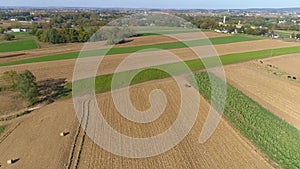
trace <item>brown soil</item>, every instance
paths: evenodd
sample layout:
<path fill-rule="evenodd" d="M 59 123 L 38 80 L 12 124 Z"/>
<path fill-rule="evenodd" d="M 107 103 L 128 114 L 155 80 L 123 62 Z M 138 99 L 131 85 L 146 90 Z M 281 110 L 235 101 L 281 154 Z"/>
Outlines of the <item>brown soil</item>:
<path fill-rule="evenodd" d="M 2 115 L 6 115 L 11 113 L 12 112 L 18 111 L 27 107 L 26 102 L 25 102 L 19 98 L 18 94 L 16 92 L 6 91 L 2 91 L 4 92 L 0 92 L 0 116 Z"/>
<path fill-rule="evenodd" d="M 201 97 L 201 107 L 196 123 L 187 137 L 181 143 L 171 150 L 161 155 L 149 158 L 141 159 L 132 159 L 120 157 L 107 152 L 93 143 L 88 137 L 81 132 L 78 133 L 78 122 L 74 112 L 73 105 L 71 100 L 60 101 L 47 106 L 28 115 L 26 118 L 10 125 L 6 131 L 1 135 L 0 142 L 0 164 L 6 168 L 51 168 L 56 169 L 68 166 L 71 154 L 75 155 L 72 161 L 72 166 L 78 166 L 78 168 L 254 168 L 272 168 L 264 159 L 253 146 L 248 143 L 245 138 L 240 135 L 224 120 L 222 120 L 213 136 L 204 144 L 199 144 L 198 139 L 205 119 L 209 109 L 209 104 Z M 176 117 L 177 104 L 180 98 L 177 85 L 170 78 L 165 80 L 149 82 L 135 86 L 131 88 L 131 98 L 134 104 L 137 108 L 142 110 L 148 107 L 148 94 L 151 89 L 159 88 L 164 90 L 169 101 L 167 108 L 162 116 L 156 121 L 150 124 L 140 125 L 126 120 L 120 116 L 113 106 L 111 99 L 110 94 L 106 93 L 98 95 L 98 100 L 101 109 L 105 111 L 104 115 L 108 121 L 108 123 L 121 132 L 132 136 L 141 137 L 147 136 L 159 133 L 172 123 Z M 8 166 L 5 161 L 9 159 L 20 159 L 15 164 Z M 64 137 L 58 136 L 61 131 L 67 131 L 71 133 Z M 79 142 L 75 142 L 77 133 L 78 137 Z M 73 147 L 75 152 L 72 153 Z"/>
<path fill-rule="evenodd" d="M 298 65 L 293 63 L 295 61 L 299 62 L 299 57 L 284 57 L 269 59 L 262 64 L 258 62 L 250 62 L 241 64 L 233 65 L 226 67 L 226 75 L 229 80 L 229 82 L 266 108 L 279 117 L 290 124 L 299 129 L 300 129 L 300 86 L 299 82 L 289 80 L 286 76 L 280 76 L 281 69 L 294 71 L 294 73 L 299 73 Z M 267 66 L 269 62 L 277 65 L 279 69 L 270 68 Z M 280 73 L 273 74 L 278 71 Z M 293 69 L 291 67 L 294 65 Z"/>
<path fill-rule="evenodd" d="M 299 52 L 298 54 L 285 55 L 283 56 L 275 57 L 262 60 L 266 63 L 264 64 L 269 64 L 274 66 L 278 68 L 280 70 L 287 73 L 289 75 L 298 77 L 300 80 L 300 68 L 299 70 L 300 60 L 299 58 L 300 56 Z"/>

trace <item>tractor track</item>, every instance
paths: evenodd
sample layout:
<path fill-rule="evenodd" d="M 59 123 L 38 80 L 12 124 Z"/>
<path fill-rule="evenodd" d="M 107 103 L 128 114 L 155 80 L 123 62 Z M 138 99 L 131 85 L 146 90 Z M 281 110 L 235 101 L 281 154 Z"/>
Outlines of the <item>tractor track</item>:
<path fill-rule="evenodd" d="M 21 124 L 23 122 L 20 122 L 16 124 L 16 126 L 11 129 L 7 132 L 5 132 L 5 133 L 0 139 L 0 144 L 8 137 L 9 137 L 10 134 L 13 133 L 14 130 L 18 128 Z"/>
<path fill-rule="evenodd" d="M 86 101 L 84 101 L 82 107 L 83 112 L 82 116 L 80 120 L 80 123 L 77 130 L 73 144 L 68 164 L 66 168 L 69 169 L 77 169 L 79 164 L 81 152 L 82 152 L 84 141 L 85 143 L 86 130 L 88 126 L 89 116 L 90 111 L 89 113 L 90 100 Z"/>

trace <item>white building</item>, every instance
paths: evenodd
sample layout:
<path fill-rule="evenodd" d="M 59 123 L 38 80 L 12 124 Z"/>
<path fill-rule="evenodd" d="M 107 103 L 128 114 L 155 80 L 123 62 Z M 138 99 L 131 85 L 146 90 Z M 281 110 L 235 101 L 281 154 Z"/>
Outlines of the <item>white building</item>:
<path fill-rule="evenodd" d="M 25 29 L 15 28 L 10 30 L 13 32 L 26 32 L 28 30 Z"/>

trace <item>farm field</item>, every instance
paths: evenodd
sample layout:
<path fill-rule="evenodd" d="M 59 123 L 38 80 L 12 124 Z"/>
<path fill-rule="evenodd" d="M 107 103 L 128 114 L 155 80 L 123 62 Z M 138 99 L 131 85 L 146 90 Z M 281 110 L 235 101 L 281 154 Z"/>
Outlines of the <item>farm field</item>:
<path fill-rule="evenodd" d="M 47 56 L 57 54 L 62 54 L 67 55 L 72 53 L 72 52 L 79 52 L 85 44 L 81 43 L 72 43 L 70 44 L 42 45 L 41 49 L 30 50 L 25 52 L 8 52 L 0 53 L 0 63 L 2 63 L 14 61 L 23 59 L 34 58 L 43 56 Z M 211 38 L 213 38 L 226 36 L 225 34 L 221 34 L 212 32 L 207 32 L 201 33 L 197 32 L 193 33 L 188 33 L 184 32 L 184 33 L 177 34 L 166 36 L 160 35 L 144 36 L 140 37 L 128 38 L 129 42 L 122 44 L 116 45 L 116 47 L 128 47 L 138 45 L 150 45 L 160 43 L 169 43 L 178 41 L 177 39 L 169 37 L 170 36 L 176 36 L 181 39 L 192 40 L 190 39 L 195 39 L 195 37 L 200 38 L 198 39 L 203 38 L 203 33 L 206 37 Z M 17 54 L 22 54 L 16 57 L 8 57 L 10 56 L 19 55 Z M 194 36 L 196 35 L 201 35 L 200 37 Z M 106 48 L 111 47 L 108 44 Z M 77 56 L 79 54 L 78 53 L 75 55 Z M 99 47 L 96 49 L 100 49 Z"/>
<path fill-rule="evenodd" d="M 261 38 L 255 38 L 243 36 L 235 35 L 237 36 L 220 37 L 212 38 L 208 40 L 207 39 L 203 39 L 186 41 L 181 42 L 177 40 L 175 42 L 165 43 L 157 43 L 148 45 L 134 46 L 123 47 L 117 48 L 119 47 L 109 49 L 100 47 L 101 48 L 86 47 L 93 50 L 89 50 L 83 52 L 86 57 L 97 56 L 101 56 L 105 54 L 107 55 L 122 54 L 133 53 L 139 51 L 145 50 L 150 51 L 155 51 L 159 49 L 164 50 L 176 49 L 185 48 L 188 46 L 191 47 L 201 46 L 214 45 L 230 43 L 235 43 L 239 42 L 248 41 L 261 40 Z M 72 59 L 77 58 L 79 54 L 79 52 L 72 52 L 74 53 L 69 53 L 54 55 L 47 56 L 35 58 L 20 60 L 12 62 L 4 63 L 0 64 L 0 66 L 5 66 L 23 64 L 27 63 L 42 62 L 59 60 Z"/>
<path fill-rule="evenodd" d="M 226 74 L 228 78 L 233 85 L 244 92 L 248 94 L 251 98 L 260 103 L 269 110 L 282 119 L 288 123 L 299 129 L 300 129 L 300 116 L 299 112 L 300 108 L 300 85 L 299 81 L 295 80 L 291 80 L 286 76 L 290 75 L 292 76 L 299 75 L 299 68 L 297 62 L 299 63 L 299 55 L 287 55 L 289 56 L 284 56 L 266 59 L 265 59 L 263 64 L 257 62 L 253 62 L 247 63 L 228 66 L 226 69 Z M 279 69 L 270 68 L 266 65 L 271 64 L 275 66 Z M 242 72 L 244 73 L 237 73 Z"/>
<path fill-rule="evenodd" d="M 285 122 L 269 111 L 259 105 L 260 102 L 255 102 L 240 91 L 229 85 L 227 85 L 227 93 L 224 113 L 227 119 L 233 123 L 235 127 L 257 147 L 278 165 L 284 168 L 299 168 L 299 160 L 300 154 L 298 150 L 300 147 L 299 141 L 300 131 Z M 199 91 L 203 94 L 205 98 L 210 100 L 211 96 L 211 87 L 210 83 L 218 84 L 225 83 L 223 81 L 215 76 L 209 79 L 206 71 L 201 73 L 197 74 L 197 81 L 196 85 L 199 84 Z M 218 95 L 225 93 L 218 88 L 217 88 Z M 271 96 L 268 92 L 266 95 Z M 276 95 L 277 97 L 281 95 Z"/>
<path fill-rule="evenodd" d="M 38 46 L 35 40 L 31 39 L 32 40 L 24 40 L 8 42 L 1 42 L 0 45 L 0 52 L 6 52 L 21 51 L 26 50 L 37 49 L 38 47 Z"/>
<path fill-rule="evenodd" d="M 285 73 L 287 74 L 285 75 L 297 76 L 295 77 L 300 77 L 300 72 L 299 67 L 300 63 L 299 54 L 289 54 L 291 55 L 287 55 L 276 57 L 275 57 L 264 59 L 264 62 L 267 64 L 273 65 L 277 67 L 278 67 L 279 70 Z"/>
<path fill-rule="evenodd" d="M 0 126 L 6 126 L 5 130 L 0 136 L 0 166 L 7 167 L 4 163 L 9 158 L 20 159 L 17 163 L 9 167 L 16 168 L 104 168 L 112 167 L 117 168 L 248 168 L 274 168 L 279 164 L 284 167 L 294 166 L 298 167 L 292 155 L 298 158 L 298 154 L 294 150 L 298 148 L 298 144 L 294 144 L 289 154 L 282 148 L 298 137 L 297 130 L 280 120 L 277 116 L 298 128 L 300 123 L 298 95 L 299 87 L 299 83 L 274 74 L 266 69 L 268 64 L 276 65 L 278 73 L 287 72 L 296 77 L 299 73 L 297 67 L 299 63 L 296 53 L 300 53 L 299 43 L 243 36 L 231 36 L 210 32 L 206 32 L 225 66 L 228 79 L 231 84 L 254 100 L 247 98 L 231 86 L 230 91 L 242 97 L 242 101 L 249 102 L 250 107 L 259 114 L 255 118 L 268 119 L 273 124 L 266 123 L 258 124 L 252 121 L 253 116 L 246 114 L 245 121 L 239 122 L 244 114 L 239 114 L 238 120 L 231 119 L 230 113 L 222 120 L 212 138 L 204 144 L 198 144 L 199 136 L 210 107 L 209 103 L 200 95 L 201 105 L 196 123 L 187 137 L 175 148 L 159 156 L 142 159 L 134 159 L 124 158 L 110 153 L 97 146 L 83 131 L 80 127 L 74 111 L 72 100 L 67 98 L 56 101 L 21 117 L 8 121 L 0 121 Z M 128 136 L 145 137 L 159 134 L 168 129 L 173 123 L 177 117 L 180 100 L 180 93 L 178 87 L 168 74 L 151 68 L 131 81 L 130 96 L 135 106 L 140 110 L 145 110 L 150 107 L 148 96 L 153 89 L 161 89 L 166 92 L 166 97 L 170 99 L 164 113 L 160 118 L 152 123 L 144 124 L 137 124 L 123 118 L 114 107 L 110 93 L 112 76 L 118 66 L 130 54 L 133 60 L 117 72 L 127 74 L 144 67 L 163 67 L 171 69 L 175 67 L 174 72 L 179 74 L 183 73 L 179 62 L 170 58 L 174 53 L 188 65 L 193 72 L 205 69 L 203 64 L 195 55 L 193 50 L 201 53 L 204 60 L 208 61 L 209 66 L 216 66 L 210 61 L 216 56 L 207 50 L 207 41 L 195 37 L 199 32 L 182 33 L 172 32 L 172 36 L 183 39 L 191 46 L 191 50 L 174 38 L 156 35 L 137 37 L 132 37 L 130 42 L 116 45 L 103 60 L 98 70 L 96 80 L 96 89 L 99 107 L 103 112 L 104 117 L 113 128 Z M 0 66 L 0 74 L 8 70 L 15 70 L 19 72 L 28 69 L 37 77 L 37 81 L 62 78 L 69 82 L 67 86 L 70 89 L 76 57 L 83 44 L 52 45 L 47 49 L 43 48 L 26 51 L 21 57 L 2 58 Z M 0 105 L 4 108 L 0 111 L 0 115 L 8 115 L 10 110 L 5 109 L 5 105 L 20 109 L 10 98 L 2 99 L 0 94 L 0 99 L 4 100 Z M 268 134 L 272 125 L 279 128 L 280 134 Z M 164 50 L 153 50 L 133 53 L 137 51 L 150 48 L 159 48 Z M 283 94 L 281 99 L 271 94 L 280 89 L 279 95 Z M 101 54 L 105 48 L 100 51 L 88 51 L 87 54 Z M 59 137 L 61 131 L 71 132 L 65 137 Z M 189 92 L 198 93 L 195 88 L 186 88 Z M 280 86 L 287 86 L 287 90 L 281 90 Z M 243 112 L 244 110 L 234 109 L 233 112 Z M 85 57 L 84 62 L 95 57 Z M 283 152 L 287 156 L 283 157 L 278 151 Z M 261 85 L 259 91 L 255 85 Z M 252 111 L 246 105 L 248 113 Z M 86 71 L 91 68 L 86 64 Z M 15 52 L 7 52 L 4 54 L 12 54 Z M 290 62 L 294 62 L 291 69 Z M 100 137 L 96 133 L 93 137 Z M 262 97 L 256 101 L 256 97 Z M 292 95 L 294 100 L 289 99 Z M 119 82 L 121 88 L 123 83 Z M 257 59 L 256 61 L 245 62 Z M 266 117 L 262 116 L 266 112 Z M 289 140 L 284 140 L 281 136 Z"/>
<path fill-rule="evenodd" d="M 8 91 L 4 92 L 1 92 L 0 95 L 0 101 L 1 99 L 0 106 L 0 116 L 10 114 L 13 110 L 13 112 L 18 111 L 24 107 L 26 107 L 26 104 L 21 100 L 23 99 L 18 98 L 18 95 L 16 93 Z"/>
<path fill-rule="evenodd" d="M 70 165 L 74 168 L 77 164 L 79 168 L 108 167 L 117 168 L 121 166 L 127 168 L 139 168 L 143 166 L 146 168 L 160 168 L 189 167 L 206 168 L 210 167 L 217 168 L 223 167 L 228 168 L 272 168 L 268 163 L 251 144 L 250 144 L 229 125 L 226 120 L 222 120 L 214 135 L 209 141 L 202 145 L 198 143 L 198 138 L 209 108 L 209 104 L 201 97 L 201 106 L 199 114 L 195 124 L 190 133 L 180 144 L 173 149 L 159 156 L 143 159 L 129 159 L 120 157 L 107 152 L 97 146 L 85 135 L 80 134 L 78 140 L 84 140 L 83 142 L 79 141 L 75 147 L 74 157 L 72 163 L 69 163 L 72 147 L 74 146 L 75 136 L 78 131 L 78 123 L 74 112 L 73 105 L 71 100 L 64 100 L 54 103 L 23 117 L 24 120 L 11 124 L 3 134 L 13 130 L 5 139 L 1 139 L 0 150 L 0 162 L 4 168 L 7 165 L 2 163 L 8 158 L 19 158 L 19 161 L 10 168 L 63 168 Z M 99 104 L 101 109 L 105 110 L 104 116 L 113 127 L 125 134 L 138 137 L 143 137 L 159 133 L 167 128 L 173 121 L 176 117 L 177 103 L 180 99 L 176 83 L 170 79 L 148 82 L 131 87 L 133 94 L 131 98 L 138 109 L 144 110 L 148 105 L 148 95 L 151 90 L 158 88 L 163 90 L 170 101 L 165 112 L 159 120 L 146 125 L 138 125 L 122 118 L 116 111 L 111 101 L 110 93 L 106 93 L 97 95 Z M 63 138 L 58 135 L 63 130 L 71 133 Z M 130 130 L 121 126 L 126 125 L 132 126 Z M 196 90 L 191 87 L 186 90 Z M 80 159 L 78 153 L 81 148 Z"/>
<path fill-rule="evenodd" d="M 251 57 L 270 56 L 274 53 L 275 56 L 277 50 L 267 50 L 268 49 L 295 46 L 295 49 L 297 49 L 297 43 L 293 43 L 285 42 L 274 40 L 257 40 L 259 41 L 242 42 L 227 44 L 214 45 L 214 46 L 220 56 L 226 60 L 232 60 L 237 57 L 241 59 L 251 56 Z M 63 60 L 56 61 L 35 63 L 31 63 L 6 67 L 0 67 L 0 72 L 3 72 L 7 70 L 14 70 L 21 71 L 27 69 L 31 70 L 35 74 L 39 80 L 51 77 L 54 78 L 66 78 L 69 82 L 72 78 L 72 74 L 74 67 L 76 59 L 69 59 Z M 103 58 L 102 64 L 99 69 L 98 75 L 108 74 L 113 73 L 116 68 L 116 66 L 120 64 L 123 59 L 130 55 L 128 54 L 119 54 L 108 56 Z M 197 58 L 192 50 L 187 48 L 180 49 L 171 49 L 167 51 L 174 53 L 182 59 L 186 61 L 189 60 L 197 59 Z M 162 51 L 156 51 L 152 52 L 148 52 L 136 53 L 135 55 L 141 58 L 146 58 L 150 59 L 154 56 L 159 56 L 164 57 L 166 53 Z M 203 53 L 202 57 L 209 56 L 212 54 L 206 52 L 206 47 L 192 47 L 193 50 L 199 51 L 199 53 Z M 230 55 L 230 53 L 239 53 L 255 51 L 258 50 L 257 52 L 253 52 L 249 54 L 245 53 L 245 57 L 240 57 L 239 54 L 234 55 Z M 294 52 L 291 50 L 287 50 L 287 52 Z M 65 57 L 69 57 L 69 55 L 64 55 Z M 262 50 L 266 50 L 263 52 L 259 52 Z M 70 57 L 74 57 L 71 54 Z M 160 64 L 164 64 L 162 61 Z M 234 61 L 236 62 L 240 60 Z"/>

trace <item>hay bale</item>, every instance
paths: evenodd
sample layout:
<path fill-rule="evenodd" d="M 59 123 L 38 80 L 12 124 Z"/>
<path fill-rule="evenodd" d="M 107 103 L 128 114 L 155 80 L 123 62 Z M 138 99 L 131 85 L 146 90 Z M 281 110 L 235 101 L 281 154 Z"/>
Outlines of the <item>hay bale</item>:
<path fill-rule="evenodd" d="M 297 78 L 295 77 L 292 78 L 295 80 L 297 80 Z"/>
<path fill-rule="evenodd" d="M 293 77 L 289 76 L 288 76 L 289 79 Z"/>
<path fill-rule="evenodd" d="M 65 132 L 61 132 L 60 135 L 62 137 L 66 136 L 65 135 Z"/>
<path fill-rule="evenodd" d="M 192 86 L 189 84 L 185 84 L 185 87 L 190 88 Z"/>
<path fill-rule="evenodd" d="M 68 132 L 61 132 L 60 135 L 62 137 L 66 136 L 70 133 Z"/>
<path fill-rule="evenodd" d="M 265 62 L 261 61 L 260 61 L 261 64 Z"/>
<path fill-rule="evenodd" d="M 10 164 L 8 165 L 13 164 L 20 160 L 18 157 L 17 159 L 13 159 L 7 160 L 7 164 Z"/>

